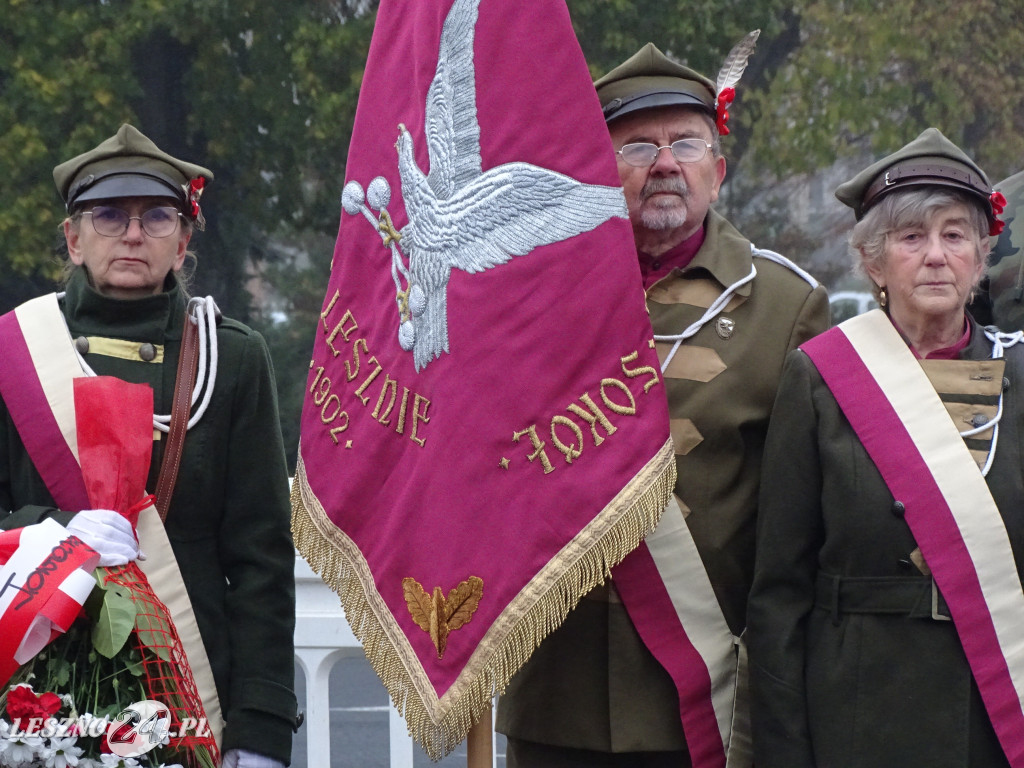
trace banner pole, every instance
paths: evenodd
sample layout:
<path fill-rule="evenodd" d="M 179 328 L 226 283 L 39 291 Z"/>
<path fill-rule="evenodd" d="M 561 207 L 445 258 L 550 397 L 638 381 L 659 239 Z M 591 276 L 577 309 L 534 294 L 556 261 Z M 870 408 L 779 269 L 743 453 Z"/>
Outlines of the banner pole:
<path fill-rule="evenodd" d="M 477 722 L 469 731 L 467 737 L 467 768 L 493 768 L 493 726 L 492 709 L 493 705 L 489 704 Z"/>

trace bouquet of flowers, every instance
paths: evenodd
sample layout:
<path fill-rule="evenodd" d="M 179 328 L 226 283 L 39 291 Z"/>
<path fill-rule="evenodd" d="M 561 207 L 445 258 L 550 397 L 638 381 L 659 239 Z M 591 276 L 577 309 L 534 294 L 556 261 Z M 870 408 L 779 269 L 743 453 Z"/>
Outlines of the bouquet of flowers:
<path fill-rule="evenodd" d="M 217 746 L 210 732 L 183 648 L 166 609 L 135 562 L 94 571 L 95 584 L 78 617 L 64 633 L 55 632 L 49 644 L 15 672 L 0 695 L 0 765 L 4 768 L 102 768 L 167 765 L 164 761 L 196 768 L 213 768 L 220 762 Z M 75 395 L 80 463 L 89 498 L 95 508 L 114 509 L 136 524 L 139 513 L 153 502 L 144 490 L 151 457 L 153 400 L 151 388 L 108 377 L 75 379 Z"/>

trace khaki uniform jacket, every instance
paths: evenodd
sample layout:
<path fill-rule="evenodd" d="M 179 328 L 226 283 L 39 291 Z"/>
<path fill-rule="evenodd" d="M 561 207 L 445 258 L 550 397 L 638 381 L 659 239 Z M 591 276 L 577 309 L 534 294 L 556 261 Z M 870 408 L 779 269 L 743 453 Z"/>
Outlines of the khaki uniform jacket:
<path fill-rule="evenodd" d="M 707 216 L 705 241 L 687 269 L 668 275 L 648 290 L 648 304 L 655 335 L 679 334 L 698 318 L 725 289 L 757 268 L 756 279 L 740 288 L 722 313 L 680 346 L 665 374 L 678 472 L 676 494 L 689 509 L 687 522 L 733 633 L 741 633 L 753 569 L 754 535 L 762 449 L 785 354 L 829 326 L 827 293 L 786 267 L 764 258 L 752 258 L 750 242 L 713 210 Z M 561 746 L 613 752 L 685 750 L 675 689 L 668 675 L 644 647 L 614 591 L 602 587 L 584 598 L 560 628 L 548 637 L 512 681 L 498 708 L 498 729 L 512 737 Z M 672 343 L 657 343 L 663 361 Z"/>
<path fill-rule="evenodd" d="M 213 397 L 203 419 L 188 432 L 166 528 L 190 598 L 213 671 L 226 724 L 221 751 L 242 747 L 289 763 L 296 704 L 294 693 L 294 551 L 291 539 L 287 470 L 279 424 L 275 383 L 266 346 L 261 336 L 239 323 L 225 318 L 218 327 L 219 363 Z M 163 350 L 163 362 L 128 359 L 89 352 L 85 360 L 98 373 L 153 386 L 156 412 L 170 414 L 186 304 L 175 287 L 152 297 L 128 301 L 103 297 L 90 288 L 81 270 L 72 277 L 61 305 L 71 335 L 126 340 L 134 351 L 147 342 Z M 66 524 L 72 515 L 55 510 L 52 498 L 26 452 L 6 407 L 0 402 L 0 527 L 8 529 L 35 523 L 50 515 Z M 166 439 L 156 440 L 147 489 L 154 490 Z"/>
<path fill-rule="evenodd" d="M 917 545 L 898 505 L 810 359 L 799 350 L 787 360 L 765 452 L 755 578 L 750 600 L 748 632 L 756 766 L 763 768 L 918 766 L 953 768 L 1006 766 L 952 622 L 932 619 L 932 582 L 915 563 Z M 1018 568 L 1024 563 L 1024 474 L 1021 451 L 1024 423 L 1024 349 L 1019 345 L 1006 350 L 1004 406 L 995 459 L 986 480 L 1005 523 Z M 988 359 L 992 346 L 973 323 L 972 338 L 961 359 Z M 940 595 L 936 595 L 939 616 L 946 612 Z"/>

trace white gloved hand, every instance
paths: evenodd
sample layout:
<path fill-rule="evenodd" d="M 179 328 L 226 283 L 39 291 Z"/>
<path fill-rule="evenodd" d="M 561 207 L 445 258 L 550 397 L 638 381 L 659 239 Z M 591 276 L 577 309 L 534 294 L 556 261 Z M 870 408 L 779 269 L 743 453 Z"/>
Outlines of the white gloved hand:
<path fill-rule="evenodd" d="M 225 755 L 222 761 L 222 768 L 285 768 L 285 764 L 273 758 L 241 749 L 231 749 Z"/>
<path fill-rule="evenodd" d="M 96 509 L 98 510 L 83 510 L 77 513 L 66 527 L 69 533 L 76 535 L 100 555 L 99 565 L 107 567 L 125 564 L 139 557 L 139 546 L 132 526 L 126 518 L 111 510 Z"/>

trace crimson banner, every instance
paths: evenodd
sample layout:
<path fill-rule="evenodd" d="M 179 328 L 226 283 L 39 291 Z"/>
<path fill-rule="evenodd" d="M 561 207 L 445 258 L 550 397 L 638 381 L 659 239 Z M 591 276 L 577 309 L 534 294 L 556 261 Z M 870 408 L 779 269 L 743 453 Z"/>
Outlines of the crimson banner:
<path fill-rule="evenodd" d="M 348 156 L 338 240 L 310 364 L 293 498 L 295 543 L 314 569 L 340 594 L 349 622 L 416 739 L 435 760 L 454 747 L 545 635 L 653 528 L 671 496 L 675 475 L 665 396 L 615 159 L 591 79 L 562 0 L 419 0 L 414 3 L 384 0 L 380 4 Z"/>

